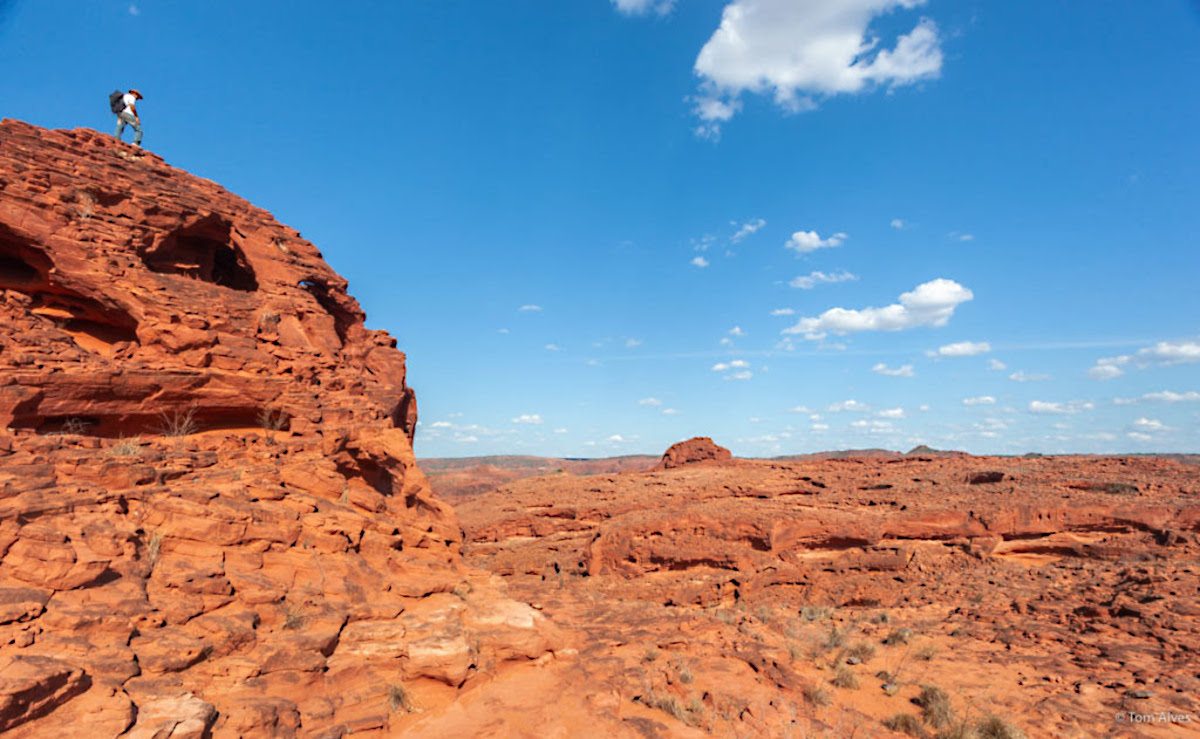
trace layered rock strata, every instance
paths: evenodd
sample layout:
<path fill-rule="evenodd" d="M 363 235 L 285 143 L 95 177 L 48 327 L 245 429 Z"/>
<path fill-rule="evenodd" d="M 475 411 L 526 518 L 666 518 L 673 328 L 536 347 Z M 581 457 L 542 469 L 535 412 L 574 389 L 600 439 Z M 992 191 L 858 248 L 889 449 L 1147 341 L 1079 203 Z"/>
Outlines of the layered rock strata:
<path fill-rule="evenodd" d="M 261 209 L 152 155 L 90 130 L 52 131 L 5 119 L 0 125 L 0 733 L 43 735 L 87 722 L 89 736 L 312 735 L 400 731 L 419 709 L 446 704 L 487 665 L 549 656 L 558 637 L 540 614 L 499 594 L 487 575 L 461 565 L 461 532 L 454 511 L 434 497 L 411 452 L 417 406 L 405 377 L 405 358 L 387 333 L 365 329 L 363 312 L 315 247 Z"/>

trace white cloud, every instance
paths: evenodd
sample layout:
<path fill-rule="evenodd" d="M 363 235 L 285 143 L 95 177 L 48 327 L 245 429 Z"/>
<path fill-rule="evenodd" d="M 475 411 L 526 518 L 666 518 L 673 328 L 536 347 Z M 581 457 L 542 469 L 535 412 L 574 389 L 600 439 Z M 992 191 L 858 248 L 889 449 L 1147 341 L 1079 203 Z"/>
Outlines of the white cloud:
<path fill-rule="evenodd" d="M 1003 362 L 997 359 L 993 358 L 989 360 L 988 365 L 988 369 L 994 371 L 1004 371 L 1008 369 L 1007 365 Z"/>
<path fill-rule="evenodd" d="M 453 424 L 449 422 L 445 421 L 439 421 L 431 424 L 431 428 L 453 428 Z"/>
<path fill-rule="evenodd" d="M 638 405 L 642 406 L 653 407 L 657 407 L 662 405 L 662 401 L 658 399 L 653 397 L 648 397 L 650 398 L 645 398 L 638 401 Z"/>
<path fill-rule="evenodd" d="M 820 98 L 863 92 L 879 85 L 896 87 L 939 76 L 943 60 L 936 24 L 927 18 L 920 19 L 910 32 L 898 36 L 890 49 L 869 29 L 873 20 L 898 8 L 910 9 L 923 4 L 922 0 L 734 0 L 725 6 L 720 25 L 700 51 L 693 68 L 701 80 L 699 94 L 693 98 L 695 114 L 701 119 L 700 133 L 716 139 L 722 122 L 729 120 L 741 107 L 741 94 L 770 94 L 777 105 L 791 113 L 815 109 Z"/>
<path fill-rule="evenodd" d="M 820 423 L 814 423 L 810 428 L 814 431 L 825 431 L 830 428 L 828 424 Z"/>
<path fill-rule="evenodd" d="M 914 377 L 914 366 L 910 364 L 903 365 L 897 368 L 892 369 L 883 363 L 878 363 L 872 367 L 872 371 L 885 376 L 902 377 Z"/>
<path fill-rule="evenodd" d="M 1166 431 L 1170 428 L 1158 420 L 1142 417 L 1134 421 L 1132 425 L 1137 429 L 1144 432 Z"/>
<path fill-rule="evenodd" d="M 614 443 L 620 443 L 625 441 L 623 436 L 619 434 L 614 434 L 608 437 L 607 437 L 606 441 Z"/>
<path fill-rule="evenodd" d="M 543 310 L 541 306 L 533 304 L 526 304 L 519 307 L 518 311 L 523 312 L 538 312 Z"/>
<path fill-rule="evenodd" d="M 455 438 L 454 441 L 460 443 L 473 443 L 478 442 L 478 437 L 467 435 L 469 436 L 460 436 Z"/>
<path fill-rule="evenodd" d="M 614 6 L 620 13 L 631 16 L 646 15 L 653 12 L 659 15 L 669 14 L 675 4 L 675 0 L 612 0 Z"/>
<path fill-rule="evenodd" d="M 512 419 L 512 423 L 519 424 L 533 424 L 535 425 L 543 423 L 543 420 L 539 414 L 524 414 L 520 416 Z"/>
<path fill-rule="evenodd" d="M 735 326 L 729 331 L 729 335 L 734 336 L 741 337 L 746 335 L 746 332 L 739 326 Z"/>
<path fill-rule="evenodd" d="M 734 360 L 729 363 L 730 367 L 737 368 L 748 368 L 750 365 L 748 361 L 742 360 Z"/>
<path fill-rule="evenodd" d="M 1171 391 L 1161 391 L 1157 392 L 1144 394 L 1141 399 L 1146 401 L 1171 403 L 1200 401 L 1200 392 L 1190 391 L 1182 393 L 1178 393 Z"/>
<path fill-rule="evenodd" d="M 509 329 L 505 328 L 500 328 L 502 329 L 498 329 L 498 333 L 503 334 L 508 334 L 510 333 Z"/>
<path fill-rule="evenodd" d="M 829 283 L 836 283 L 857 280 L 857 276 L 843 270 L 844 271 L 829 274 L 819 271 L 814 271 L 806 276 L 799 276 L 795 278 L 788 283 L 792 288 L 807 289 L 811 289 L 818 284 Z"/>
<path fill-rule="evenodd" d="M 940 278 L 917 286 L 913 291 L 901 294 L 898 303 L 879 308 L 870 307 L 860 310 L 833 308 L 826 311 L 818 317 L 805 317 L 793 326 L 784 330 L 784 334 L 804 334 L 806 339 L 817 340 L 824 338 L 827 332 L 843 334 L 861 331 L 896 331 L 922 326 L 944 327 L 959 304 L 972 300 L 974 296 L 969 289 L 949 279 Z"/>
<path fill-rule="evenodd" d="M 135 4 L 130 4 L 128 7 L 128 13 L 133 16 L 140 16 L 141 14 L 140 8 Z"/>
<path fill-rule="evenodd" d="M 948 236 L 954 239 L 965 242 L 974 240 L 975 236 L 973 234 L 956 232 L 951 232 Z"/>
<path fill-rule="evenodd" d="M 790 308 L 773 309 L 770 314 L 772 316 L 787 316 L 794 315 L 795 309 Z"/>
<path fill-rule="evenodd" d="M 848 236 L 843 232 L 836 233 L 823 240 L 816 231 L 796 231 L 785 245 L 785 248 L 792 249 L 801 254 L 808 253 L 823 248 L 839 247 Z"/>
<path fill-rule="evenodd" d="M 628 338 L 625 343 L 626 348 L 635 348 L 643 344 L 643 340 L 631 338 Z"/>
<path fill-rule="evenodd" d="M 895 408 L 893 409 L 888 409 L 879 411 L 878 416 L 882 418 L 899 419 L 905 418 L 905 414 L 903 408 Z"/>
<path fill-rule="evenodd" d="M 717 372 L 727 371 L 730 367 L 730 365 L 726 363 L 717 363 L 711 367 L 711 370 Z"/>
<path fill-rule="evenodd" d="M 902 230 L 906 227 L 906 223 L 901 219 L 893 219 L 890 223 L 891 227 L 898 230 Z"/>
<path fill-rule="evenodd" d="M 1098 364 L 1087 371 L 1088 376 L 1094 379 L 1103 381 L 1116 378 L 1124 374 L 1124 371 L 1118 366 L 1111 364 Z"/>
<path fill-rule="evenodd" d="M 718 343 L 723 346 L 733 346 L 733 340 L 728 337 L 722 337 Z"/>
<path fill-rule="evenodd" d="M 697 256 L 692 259 L 690 263 L 694 266 L 702 268 L 709 266 L 709 261 L 702 256 Z"/>
<path fill-rule="evenodd" d="M 1200 342 L 1192 341 L 1162 341 L 1152 346 L 1141 349 L 1134 355 L 1124 355 L 1099 359 L 1096 364 L 1088 371 L 1088 375 L 1094 379 L 1101 380 L 1113 379 L 1124 374 L 1124 367 L 1132 366 L 1143 369 L 1153 365 L 1166 366 L 1184 363 L 1200 362 Z"/>
<path fill-rule="evenodd" d="M 788 412 L 797 413 L 811 413 L 810 409 L 804 406 L 795 406 L 797 407 L 790 408 Z"/>
<path fill-rule="evenodd" d="M 766 225 L 766 220 L 759 218 L 743 223 L 735 234 L 731 238 L 732 243 L 737 243 L 759 230 Z"/>
<path fill-rule="evenodd" d="M 1172 364 L 1200 362 L 1200 342 L 1192 341 L 1169 342 L 1165 341 L 1137 351 L 1138 357 L 1164 364 Z"/>
<path fill-rule="evenodd" d="M 1035 400 L 1030 403 L 1028 408 L 1030 412 L 1038 414 L 1072 415 L 1095 408 L 1093 403 L 1084 401 L 1052 402 L 1041 401 Z"/>
<path fill-rule="evenodd" d="M 975 397 L 964 398 L 962 401 L 963 405 L 970 406 L 989 405 L 993 405 L 996 403 L 996 399 L 991 396 L 979 396 Z"/>
<path fill-rule="evenodd" d="M 746 370 L 744 370 L 727 376 L 723 379 L 730 380 L 750 380 L 753 376 L 753 372 Z"/>
<path fill-rule="evenodd" d="M 887 421 L 869 420 L 860 420 L 849 424 L 852 428 L 865 431 L 874 434 L 884 434 L 897 433 L 898 431 L 891 422 Z"/>
<path fill-rule="evenodd" d="M 554 429 L 553 433 L 558 434 L 565 434 L 569 433 L 567 428 L 559 428 L 555 429 Z"/>
<path fill-rule="evenodd" d="M 1051 375 L 1039 373 L 1026 373 L 1022 369 L 1009 375 L 1008 379 L 1015 382 L 1037 382 L 1048 381 L 1052 379 Z"/>
<path fill-rule="evenodd" d="M 1151 435 L 1139 432 L 1127 432 L 1127 437 L 1136 441 L 1149 441 L 1153 439 Z"/>
<path fill-rule="evenodd" d="M 679 415 L 680 411 L 676 409 L 671 408 L 667 408 L 662 410 L 662 414 L 670 416 Z"/>
<path fill-rule="evenodd" d="M 560 347 L 555 344 L 547 344 L 544 348 L 549 351 L 560 351 Z"/>
<path fill-rule="evenodd" d="M 840 412 L 847 411 L 862 412 L 870 410 L 870 406 L 852 399 L 842 402 L 830 404 L 826 409 L 830 412 Z"/>
<path fill-rule="evenodd" d="M 941 346 L 935 352 L 931 351 L 926 354 L 931 356 L 948 357 L 964 357 L 975 356 L 987 353 L 991 351 L 991 345 L 987 342 L 976 342 L 964 341 Z"/>

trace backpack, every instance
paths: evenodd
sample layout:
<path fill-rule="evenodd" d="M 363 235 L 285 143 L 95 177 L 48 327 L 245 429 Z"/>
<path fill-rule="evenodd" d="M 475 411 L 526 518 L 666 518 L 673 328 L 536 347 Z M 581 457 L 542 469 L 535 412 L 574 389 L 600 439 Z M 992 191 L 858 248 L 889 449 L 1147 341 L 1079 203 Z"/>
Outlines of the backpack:
<path fill-rule="evenodd" d="M 109 95 L 110 106 L 111 112 L 118 115 L 126 108 L 123 99 L 125 93 L 119 90 L 116 90 Z"/>

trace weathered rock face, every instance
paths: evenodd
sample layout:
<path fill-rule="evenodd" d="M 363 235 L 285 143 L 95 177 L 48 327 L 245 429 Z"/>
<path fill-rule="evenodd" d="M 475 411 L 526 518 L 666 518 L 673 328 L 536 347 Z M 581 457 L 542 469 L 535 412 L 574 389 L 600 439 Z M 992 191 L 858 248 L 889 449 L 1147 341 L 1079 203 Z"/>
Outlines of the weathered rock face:
<path fill-rule="evenodd" d="M 676 443 L 667 449 L 660 462 L 658 469 L 671 469 L 690 464 L 707 461 L 726 461 L 732 459 L 731 451 L 716 444 L 708 437 L 695 437 L 688 440 Z"/>
<path fill-rule="evenodd" d="M 1151 457 L 977 458 L 958 456 L 805 460 L 738 460 L 647 472 L 580 477 L 557 475 L 521 480 L 459 504 L 468 560 L 507 579 L 512 595 L 540 604 L 547 616 L 585 631 L 576 665 L 556 661 L 563 686 L 586 679 L 595 695 L 612 695 L 613 711 L 655 727 L 700 727 L 715 736 L 893 736 L 883 726 L 898 714 L 910 713 L 915 735 L 1018 736 L 998 730 L 967 731 L 993 713 L 1035 737 L 1122 736 L 1136 715 L 1173 716 L 1154 726 L 1135 726 L 1129 736 L 1181 736 L 1193 733 L 1200 682 L 1195 649 L 1200 645 L 1200 466 Z M 941 687 L 958 719 L 950 722 L 919 709 L 926 684 Z"/>
<path fill-rule="evenodd" d="M 453 511 L 433 496 L 411 453 L 417 409 L 394 338 L 365 328 L 363 313 L 314 246 L 264 212 L 219 187 L 92 130 L 49 131 L 7 119 L 0 123 L 0 666 L 0 729 L 42 736 L 86 720 L 91 736 L 304 733 L 310 735 L 403 728 L 422 684 L 439 686 L 425 707 L 450 701 L 481 664 L 548 655 L 554 633 L 539 613 L 499 596 L 487 575 L 461 566 L 461 531 Z"/>

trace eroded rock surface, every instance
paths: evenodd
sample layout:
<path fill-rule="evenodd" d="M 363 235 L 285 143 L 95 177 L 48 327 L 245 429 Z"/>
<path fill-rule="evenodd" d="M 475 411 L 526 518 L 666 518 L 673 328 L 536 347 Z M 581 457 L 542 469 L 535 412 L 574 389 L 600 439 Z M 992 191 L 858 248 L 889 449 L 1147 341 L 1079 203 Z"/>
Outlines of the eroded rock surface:
<path fill-rule="evenodd" d="M 972 726 L 992 715 L 1032 737 L 1189 736 L 1200 734 L 1200 564 L 1200 465 L 1156 458 L 976 458 L 957 456 L 849 458 L 794 462 L 737 460 L 646 472 L 583 477 L 553 476 L 518 481 L 457 506 L 467 534 L 467 560 L 505 577 L 511 594 L 584 631 L 577 662 L 561 665 L 564 685 L 584 677 L 629 722 L 730 736 L 892 736 L 883 722 L 905 713 L 929 736 L 954 727 L 934 724 L 917 703 L 926 685 L 942 689 L 959 725 Z"/>
<path fill-rule="evenodd" d="M 716 444 L 710 437 L 695 437 L 690 439 L 677 443 L 668 448 L 664 454 L 659 464 L 659 469 L 672 469 L 691 464 L 709 461 L 726 461 L 732 459 L 732 455 L 729 450 Z"/>
<path fill-rule="evenodd" d="M 450 704 L 486 669 L 498 675 L 507 664 L 552 659 L 559 637 L 540 612 L 505 598 L 489 575 L 462 566 L 460 526 L 453 511 L 433 495 L 411 452 L 417 409 L 394 338 L 363 326 L 363 313 L 314 246 L 261 210 L 217 186 L 93 130 L 51 131 L 5 119 L 0 125 L 0 729 L 16 736 L 74 735 L 86 721 L 89 736 L 320 735 L 394 733 Z"/>

